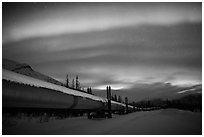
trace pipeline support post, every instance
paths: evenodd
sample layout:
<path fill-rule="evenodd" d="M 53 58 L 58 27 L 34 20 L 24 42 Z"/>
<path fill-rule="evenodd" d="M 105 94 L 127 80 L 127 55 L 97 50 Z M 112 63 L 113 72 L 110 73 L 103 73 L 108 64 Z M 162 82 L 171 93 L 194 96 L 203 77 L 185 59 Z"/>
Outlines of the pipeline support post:
<path fill-rule="evenodd" d="M 125 98 L 126 109 L 126 113 L 127 115 L 129 111 L 128 110 L 128 98 L 126 96 Z"/>
<path fill-rule="evenodd" d="M 107 92 L 108 106 L 108 118 L 112 118 L 111 104 L 111 87 L 109 86 L 107 86 Z"/>

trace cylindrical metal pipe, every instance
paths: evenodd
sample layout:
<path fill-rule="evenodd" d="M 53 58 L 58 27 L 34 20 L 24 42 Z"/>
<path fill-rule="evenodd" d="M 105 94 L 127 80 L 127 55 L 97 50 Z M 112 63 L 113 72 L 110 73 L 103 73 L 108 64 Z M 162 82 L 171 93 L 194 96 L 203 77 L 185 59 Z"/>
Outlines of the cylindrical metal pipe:
<path fill-rule="evenodd" d="M 2 84 L 2 89 L 3 87 L 2 94 L 2 106 L 5 107 L 11 107 L 32 108 L 51 108 L 72 109 L 99 109 L 103 107 L 104 106 L 103 102 L 77 96 L 72 95 L 68 94 L 58 91 L 50 89 L 40 87 L 36 87 L 28 85 L 11 82 L 3 79 Z"/>

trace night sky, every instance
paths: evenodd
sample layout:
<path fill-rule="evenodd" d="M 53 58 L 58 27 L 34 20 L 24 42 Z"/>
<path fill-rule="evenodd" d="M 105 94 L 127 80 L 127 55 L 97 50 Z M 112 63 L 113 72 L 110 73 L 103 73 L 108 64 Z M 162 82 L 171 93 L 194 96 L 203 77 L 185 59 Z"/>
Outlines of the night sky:
<path fill-rule="evenodd" d="M 37 71 L 46 74 L 64 83 L 67 73 L 72 80 L 78 74 L 83 87 L 91 87 L 97 91 L 103 89 L 108 85 L 110 85 L 121 94 L 134 97 L 138 99 L 153 97 L 165 97 L 179 92 L 180 88 L 200 84 L 202 84 L 202 3 L 2 3 L 3 14 L 2 51 L 3 58 L 7 58 L 16 61 L 29 64 Z"/>

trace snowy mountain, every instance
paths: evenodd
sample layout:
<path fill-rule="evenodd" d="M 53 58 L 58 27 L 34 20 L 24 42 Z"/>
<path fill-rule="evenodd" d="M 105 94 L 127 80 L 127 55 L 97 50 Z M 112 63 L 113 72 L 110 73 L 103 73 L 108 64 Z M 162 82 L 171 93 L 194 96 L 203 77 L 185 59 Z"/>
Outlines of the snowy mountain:
<path fill-rule="evenodd" d="M 62 85 L 64 84 L 50 77 L 40 73 L 32 69 L 33 68 L 29 65 L 24 63 L 20 63 L 7 59 L 3 59 L 2 61 L 2 65 L 3 69 L 4 69 L 16 72 L 17 73 L 18 73 L 28 76 L 38 79 L 52 83 L 58 85 Z"/>

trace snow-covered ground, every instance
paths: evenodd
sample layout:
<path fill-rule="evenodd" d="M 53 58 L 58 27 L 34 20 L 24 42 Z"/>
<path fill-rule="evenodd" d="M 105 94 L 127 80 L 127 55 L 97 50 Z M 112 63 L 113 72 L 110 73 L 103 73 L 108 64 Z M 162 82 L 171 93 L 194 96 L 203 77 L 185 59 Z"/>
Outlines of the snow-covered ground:
<path fill-rule="evenodd" d="M 88 119 L 84 116 L 85 117 L 80 117 L 68 118 L 60 120 L 49 120 L 49 122 L 39 123 L 36 119 L 26 120 L 13 120 L 13 124 L 7 124 L 5 127 L 3 124 L 3 134 L 54 134 L 81 135 L 86 134 L 105 135 L 109 135 L 107 134 L 114 135 L 114 134 L 121 135 L 126 135 L 130 134 L 134 135 L 141 134 L 139 135 L 156 134 L 161 134 L 165 135 L 174 134 L 201 134 L 202 128 L 202 114 L 193 112 L 179 110 L 173 109 L 165 109 L 167 110 L 162 110 L 141 112 L 137 112 L 126 115 L 114 115 L 112 119 L 96 119 L 92 120 Z"/>
<path fill-rule="evenodd" d="M 54 90 L 62 92 L 68 94 L 77 96 L 84 97 L 99 101 L 106 102 L 108 101 L 104 98 L 100 97 L 85 93 L 70 89 L 69 89 L 65 87 L 54 84 L 41 80 L 37 79 L 27 76 L 13 72 L 8 70 L 2 69 L 2 79 L 18 83 L 22 84 L 26 84 L 32 86 L 39 87 L 43 87 L 45 88 Z"/>

